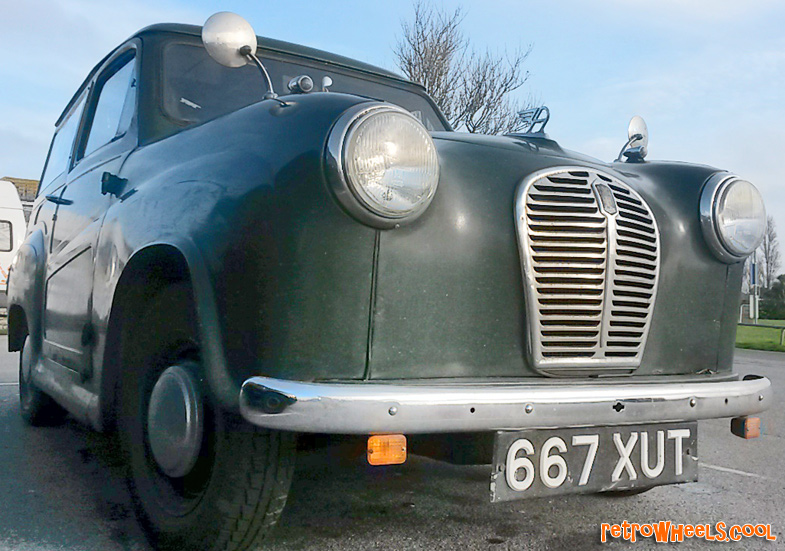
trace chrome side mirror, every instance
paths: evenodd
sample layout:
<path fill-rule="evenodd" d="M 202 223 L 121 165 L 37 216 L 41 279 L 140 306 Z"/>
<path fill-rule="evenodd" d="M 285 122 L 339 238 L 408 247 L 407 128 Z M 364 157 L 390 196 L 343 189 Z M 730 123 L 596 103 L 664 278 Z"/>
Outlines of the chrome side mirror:
<path fill-rule="evenodd" d="M 643 118 L 636 115 L 630 121 L 628 128 L 628 139 L 630 139 L 629 148 L 641 147 L 641 157 L 645 157 L 647 154 L 648 140 L 648 131 L 647 126 Z"/>
<path fill-rule="evenodd" d="M 219 12 L 209 17 L 202 29 L 202 41 L 209 55 L 220 64 L 232 68 L 244 67 L 249 61 L 258 67 L 265 80 L 267 89 L 263 99 L 274 99 L 283 107 L 288 106 L 285 102 L 278 100 L 268 72 L 256 54 L 258 44 L 256 34 L 249 22 L 240 16 L 231 12 Z"/>
<path fill-rule="evenodd" d="M 643 118 L 636 115 L 630 121 L 628 128 L 628 140 L 621 150 L 616 160 L 617 162 L 622 160 L 622 157 L 627 157 L 629 162 L 642 162 L 645 158 L 648 152 L 648 131 L 647 126 Z"/>
<path fill-rule="evenodd" d="M 247 46 L 251 52 L 255 52 L 257 47 L 257 37 L 250 23 L 240 16 L 230 12 L 218 12 L 207 19 L 202 29 L 202 41 L 209 55 L 220 64 L 228 67 L 235 68 L 245 66 L 249 61 L 248 56 L 241 53 L 241 49 Z"/>

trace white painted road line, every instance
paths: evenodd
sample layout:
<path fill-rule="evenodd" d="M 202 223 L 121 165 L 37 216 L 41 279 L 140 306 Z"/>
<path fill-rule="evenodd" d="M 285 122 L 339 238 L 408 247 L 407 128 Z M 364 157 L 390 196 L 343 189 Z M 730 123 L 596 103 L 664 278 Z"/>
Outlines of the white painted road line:
<path fill-rule="evenodd" d="M 768 478 L 762 475 L 747 472 L 725 467 L 718 466 L 701 462 L 698 466 L 714 470 L 753 478 L 768 479 Z"/>
<path fill-rule="evenodd" d="M 9 382 L 5 383 L 0 383 L 0 386 L 18 386 L 18 383 L 14 382 Z"/>

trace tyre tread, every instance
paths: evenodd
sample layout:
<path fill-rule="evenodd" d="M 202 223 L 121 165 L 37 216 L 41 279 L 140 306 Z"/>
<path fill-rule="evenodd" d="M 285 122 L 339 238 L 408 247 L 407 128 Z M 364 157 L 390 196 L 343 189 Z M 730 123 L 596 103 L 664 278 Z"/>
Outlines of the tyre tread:
<path fill-rule="evenodd" d="M 227 493 L 232 493 L 234 498 L 225 515 L 224 525 L 213 547 L 213 551 L 233 551 L 239 549 L 246 549 L 261 543 L 269 532 L 269 528 L 276 523 L 284 508 L 294 468 L 294 439 L 292 435 L 272 432 L 262 429 L 251 427 L 251 433 L 233 432 L 229 438 L 237 443 L 237 455 L 243 458 L 235 473 L 226 483 L 231 486 Z"/>

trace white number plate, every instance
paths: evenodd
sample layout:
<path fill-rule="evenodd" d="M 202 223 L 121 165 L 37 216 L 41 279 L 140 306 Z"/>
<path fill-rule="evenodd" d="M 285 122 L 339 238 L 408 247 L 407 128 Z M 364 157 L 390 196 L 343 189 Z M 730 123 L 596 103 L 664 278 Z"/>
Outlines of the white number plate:
<path fill-rule="evenodd" d="M 495 502 L 531 497 L 572 493 L 584 493 L 649 487 L 658 485 L 697 481 L 697 423 L 689 423 L 615 427 L 591 427 L 576 429 L 534 430 L 521 432 L 497 431 L 494 447 L 494 471 L 491 478 L 491 500 Z"/>

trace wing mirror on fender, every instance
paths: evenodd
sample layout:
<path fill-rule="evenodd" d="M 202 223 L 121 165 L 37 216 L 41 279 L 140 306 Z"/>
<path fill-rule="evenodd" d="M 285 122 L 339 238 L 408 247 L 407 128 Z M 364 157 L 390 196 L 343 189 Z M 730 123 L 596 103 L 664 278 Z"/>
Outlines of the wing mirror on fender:
<path fill-rule="evenodd" d="M 202 41 L 209 55 L 220 64 L 232 68 L 244 67 L 249 61 L 256 65 L 264 77 L 268 91 L 264 94 L 264 99 L 273 99 L 283 106 L 287 106 L 286 102 L 277 99 L 268 71 L 256 55 L 257 39 L 255 32 L 249 22 L 240 16 L 231 12 L 219 12 L 209 17 L 202 28 Z"/>
<path fill-rule="evenodd" d="M 647 154 L 648 140 L 648 133 L 647 126 L 643 118 L 636 115 L 630 121 L 628 128 L 628 140 L 621 150 L 616 160 L 618 162 L 622 160 L 622 157 L 627 157 L 627 162 L 643 162 Z"/>
<path fill-rule="evenodd" d="M 247 46 L 252 52 L 256 52 L 257 40 L 255 32 L 249 22 L 240 16 L 230 12 L 219 12 L 208 18 L 202 29 L 202 41 L 209 55 L 220 64 L 232 68 L 244 67 L 248 62 L 248 57 L 239 51 Z"/>

